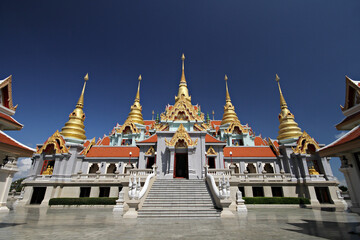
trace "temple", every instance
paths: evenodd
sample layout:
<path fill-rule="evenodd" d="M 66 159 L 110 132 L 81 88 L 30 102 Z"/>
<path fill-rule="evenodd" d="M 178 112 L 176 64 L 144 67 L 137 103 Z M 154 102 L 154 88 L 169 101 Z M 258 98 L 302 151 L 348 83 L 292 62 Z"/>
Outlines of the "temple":
<path fill-rule="evenodd" d="M 3 131 L 8 131 L 21 130 L 24 126 L 12 117 L 16 113 L 17 105 L 13 107 L 12 88 L 12 76 L 10 76 L 0 81 L 0 212 L 8 212 L 9 210 L 7 204 L 8 195 L 14 175 L 18 170 L 17 165 L 17 161 L 19 157 L 31 157 L 35 151 L 35 150 L 19 142 Z"/>
<path fill-rule="evenodd" d="M 181 55 L 182 64 L 179 88 L 172 105 L 166 105 L 165 110 L 153 120 L 143 120 L 140 96 L 140 88 L 142 77 L 138 77 L 138 84 L 134 102 L 130 107 L 130 111 L 122 125 L 116 124 L 109 135 L 98 138 L 88 139 L 85 134 L 84 96 L 87 76 L 79 99 L 74 111 L 70 113 L 69 120 L 60 132 L 56 131 L 43 144 L 39 144 L 33 158 L 31 173 L 25 182 L 24 198 L 19 204 L 36 204 L 47 205 L 51 198 L 68 197 L 119 197 L 119 204 L 124 207 L 124 211 L 132 212 L 128 217 L 143 216 L 155 215 L 152 204 L 156 204 L 155 199 L 164 206 L 169 202 L 179 200 L 170 198 L 163 202 L 156 198 L 165 188 L 169 191 L 173 188 L 173 192 L 181 191 L 177 186 L 185 184 L 190 191 L 182 194 L 199 194 L 199 197 L 209 197 L 215 209 L 229 209 L 227 213 L 222 212 L 220 216 L 230 216 L 232 211 L 241 210 L 241 196 L 254 197 L 258 196 L 273 197 L 302 197 L 310 199 L 310 206 L 314 208 L 328 207 L 343 211 L 344 203 L 337 193 L 338 181 L 333 175 L 328 158 L 319 156 L 317 151 L 322 145 L 318 143 L 306 132 L 300 129 L 288 107 L 280 86 L 280 78 L 276 75 L 280 98 L 279 131 L 277 139 L 265 138 L 256 134 L 248 124 L 242 124 L 230 97 L 231 89 L 230 79 L 225 75 L 225 96 L 223 117 L 219 120 L 212 120 L 201 111 L 201 107 L 192 103 L 185 75 L 185 56 Z M 195 187 L 206 183 L 207 188 Z M 165 214 L 170 214 L 171 209 L 166 209 Z M 189 200 L 187 207 L 193 203 Z"/>

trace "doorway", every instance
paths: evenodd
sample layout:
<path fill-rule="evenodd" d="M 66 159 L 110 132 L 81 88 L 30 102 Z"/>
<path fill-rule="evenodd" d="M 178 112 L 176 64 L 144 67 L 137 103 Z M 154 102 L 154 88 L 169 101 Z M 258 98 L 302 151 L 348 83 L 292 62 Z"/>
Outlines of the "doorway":
<path fill-rule="evenodd" d="M 31 199 L 30 204 L 41 204 L 41 203 L 43 200 L 45 195 L 46 189 L 46 187 L 34 187 L 33 190 L 32 198 Z"/>
<path fill-rule="evenodd" d="M 188 179 L 188 154 L 186 153 L 175 153 L 174 170 L 174 178 L 184 178 Z"/>
<path fill-rule="evenodd" d="M 215 157 L 208 157 L 208 162 L 209 168 L 214 169 L 216 168 L 215 163 Z"/>
<path fill-rule="evenodd" d="M 148 157 L 147 160 L 146 168 L 149 169 L 151 169 L 155 162 L 155 157 Z"/>
<path fill-rule="evenodd" d="M 332 203 L 328 188 L 326 187 L 315 187 L 316 196 L 320 204 L 328 203 Z"/>

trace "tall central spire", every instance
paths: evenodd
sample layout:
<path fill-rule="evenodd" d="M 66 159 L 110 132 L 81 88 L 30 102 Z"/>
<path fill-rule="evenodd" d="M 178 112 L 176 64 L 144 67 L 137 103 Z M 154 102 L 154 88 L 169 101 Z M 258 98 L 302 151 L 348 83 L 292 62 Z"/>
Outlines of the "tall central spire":
<path fill-rule="evenodd" d="M 277 139 L 281 141 L 282 140 L 288 141 L 292 139 L 297 140 L 302 134 L 301 130 L 298 126 L 294 119 L 295 119 L 293 114 L 290 111 L 284 98 L 280 85 L 279 81 L 280 79 L 276 73 L 276 79 L 275 79 L 278 85 L 280 97 L 280 102 L 281 112 L 279 115 L 279 122 L 280 122 L 278 135 Z"/>
<path fill-rule="evenodd" d="M 85 115 L 83 111 L 84 101 L 84 95 L 86 84 L 89 78 L 87 73 L 84 79 L 84 83 L 82 91 L 78 101 L 75 108 L 71 114 L 69 116 L 69 120 L 65 124 L 60 134 L 65 137 L 65 139 L 69 140 L 73 140 L 76 142 L 81 141 L 86 139 L 85 133 L 84 126 Z"/>
<path fill-rule="evenodd" d="M 233 106 L 231 101 L 229 92 L 228 87 L 228 82 L 227 84 L 228 78 L 226 74 L 224 78 L 225 79 L 226 85 L 226 103 L 224 107 L 224 112 L 223 117 L 221 123 L 221 125 L 234 122 L 235 121 L 239 121 L 239 120 L 235 111 L 235 107 Z"/>
<path fill-rule="evenodd" d="M 182 73 L 180 82 L 179 87 L 178 94 L 179 95 L 175 96 L 175 102 L 176 102 L 181 99 L 184 99 L 190 102 L 191 102 L 191 96 L 189 96 L 189 92 L 187 87 L 186 78 L 185 80 L 184 65 L 185 57 L 183 53 L 181 58 L 182 62 Z"/>
<path fill-rule="evenodd" d="M 131 107 L 131 110 L 128 116 L 127 120 L 131 120 L 136 123 L 144 125 L 144 123 L 142 113 L 142 107 L 140 104 L 140 83 L 142 79 L 141 75 L 139 75 L 138 80 L 138 87 L 134 103 Z"/>

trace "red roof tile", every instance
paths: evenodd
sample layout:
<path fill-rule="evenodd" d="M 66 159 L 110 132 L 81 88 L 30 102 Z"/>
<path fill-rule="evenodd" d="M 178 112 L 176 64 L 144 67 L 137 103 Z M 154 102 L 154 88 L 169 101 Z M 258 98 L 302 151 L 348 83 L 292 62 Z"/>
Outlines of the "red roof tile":
<path fill-rule="evenodd" d="M 142 141 L 137 142 L 139 143 L 156 143 L 157 141 L 157 137 L 158 139 L 157 134 L 155 134 L 153 135 L 147 139 L 146 139 Z"/>
<path fill-rule="evenodd" d="M 353 140 L 357 140 L 355 139 L 360 138 L 360 127 L 358 126 L 351 131 L 346 134 L 332 143 L 322 149 L 329 148 L 337 146 L 344 144 Z"/>
<path fill-rule="evenodd" d="M 232 153 L 232 157 L 276 157 L 270 147 L 225 147 L 224 150 L 224 157 L 230 157 L 230 150 Z"/>
<path fill-rule="evenodd" d="M 17 141 L 6 134 L 4 132 L 0 131 L 0 143 L 8 145 L 22 150 L 23 151 L 25 150 L 31 156 L 36 150 L 29 147 Z"/>
<path fill-rule="evenodd" d="M 208 143 L 226 143 L 224 142 L 219 140 L 208 134 L 206 134 L 205 138 L 205 142 Z"/>
<path fill-rule="evenodd" d="M 20 129 L 24 126 L 15 120 L 15 119 L 10 116 L 3 113 L 0 113 L 0 118 L 11 124 L 15 126 L 15 129 Z"/>
<path fill-rule="evenodd" d="M 110 139 L 109 137 L 104 135 L 104 136 L 101 140 L 100 138 L 96 145 L 98 145 L 109 146 L 110 144 Z"/>
<path fill-rule="evenodd" d="M 257 138 L 256 136 L 254 140 L 255 146 L 266 146 L 269 144 L 266 143 L 264 139 L 263 139 L 259 136 L 257 136 Z"/>
<path fill-rule="evenodd" d="M 132 153 L 131 157 L 139 157 L 139 148 L 137 147 L 133 147 L 115 146 L 93 146 L 90 150 L 86 156 L 87 157 L 130 157 L 130 152 Z"/>
<path fill-rule="evenodd" d="M 348 130 L 359 124 L 360 120 L 360 111 L 358 112 L 353 114 L 349 116 L 344 119 L 339 123 L 336 126 L 337 129 L 340 130 Z"/>

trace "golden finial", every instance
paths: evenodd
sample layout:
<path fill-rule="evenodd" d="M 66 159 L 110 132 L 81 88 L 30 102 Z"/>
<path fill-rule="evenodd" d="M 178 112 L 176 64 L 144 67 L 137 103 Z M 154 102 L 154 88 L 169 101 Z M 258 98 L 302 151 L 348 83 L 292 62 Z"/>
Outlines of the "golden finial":
<path fill-rule="evenodd" d="M 135 101 L 139 102 L 140 100 L 140 83 L 142 79 L 141 74 L 140 74 L 138 78 L 139 83 L 138 84 L 137 95 L 136 93 Z"/>
<path fill-rule="evenodd" d="M 138 87 L 134 103 L 131 107 L 130 113 L 129 113 L 128 117 L 129 121 L 131 119 L 133 122 L 144 125 L 144 123 L 142 113 L 142 108 L 140 104 L 140 83 L 142 79 L 141 75 L 139 75 L 138 80 Z"/>
<path fill-rule="evenodd" d="M 277 139 L 281 141 L 281 140 L 292 139 L 297 140 L 302 134 L 301 130 L 298 126 L 294 119 L 294 115 L 292 114 L 288 108 L 281 89 L 279 81 L 280 79 L 278 75 L 276 73 L 276 77 L 275 79 L 278 84 L 279 91 L 280 97 L 280 102 L 281 112 L 279 115 L 279 123 L 280 121 L 279 130 L 279 134 L 277 138 Z"/>
<path fill-rule="evenodd" d="M 178 96 L 175 97 L 175 99 L 176 103 L 179 99 L 184 98 L 189 101 L 191 102 L 191 96 L 190 98 L 189 94 L 185 77 L 184 68 L 184 63 L 185 57 L 183 53 L 181 58 L 182 62 L 182 71 L 180 83 L 179 85 Z"/>
<path fill-rule="evenodd" d="M 228 83 L 227 82 L 228 78 L 226 74 L 225 73 L 225 77 L 224 77 L 226 84 L 226 101 L 228 101 L 226 102 L 231 101 L 228 89 Z"/>
<path fill-rule="evenodd" d="M 224 112 L 222 120 L 221 125 L 234 122 L 235 121 L 239 121 L 239 120 L 235 111 L 235 109 L 231 102 L 230 95 L 228 89 L 228 82 L 227 84 L 228 78 L 226 74 L 224 78 L 225 79 L 226 85 L 226 103 L 224 107 Z"/>
<path fill-rule="evenodd" d="M 215 114 L 214 110 L 212 110 L 213 119 L 214 121 L 214 114 Z"/>
<path fill-rule="evenodd" d="M 87 73 L 84 78 L 84 83 L 82 91 L 79 99 L 73 112 L 69 115 L 69 119 L 68 121 L 62 129 L 61 133 L 60 134 L 67 140 L 76 142 L 81 141 L 86 139 L 85 133 L 84 126 L 85 115 L 83 111 L 84 101 L 84 94 L 86 86 L 86 82 L 87 82 L 89 78 Z"/>
<path fill-rule="evenodd" d="M 275 79 L 278 85 L 280 96 L 280 104 L 281 108 L 287 108 L 287 105 L 282 93 L 282 92 L 279 81 L 280 81 L 280 79 L 278 75 L 276 73 L 276 77 Z"/>

